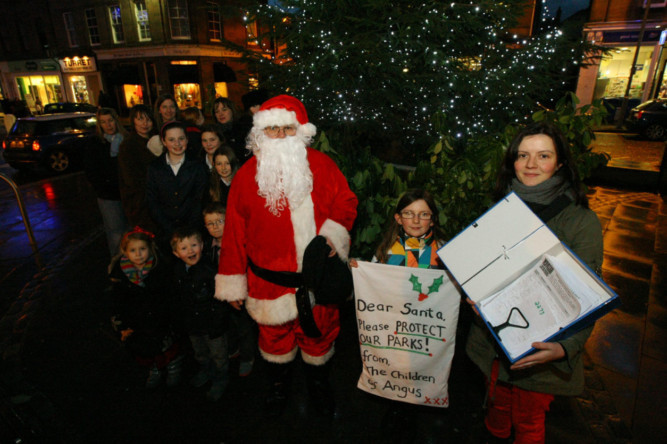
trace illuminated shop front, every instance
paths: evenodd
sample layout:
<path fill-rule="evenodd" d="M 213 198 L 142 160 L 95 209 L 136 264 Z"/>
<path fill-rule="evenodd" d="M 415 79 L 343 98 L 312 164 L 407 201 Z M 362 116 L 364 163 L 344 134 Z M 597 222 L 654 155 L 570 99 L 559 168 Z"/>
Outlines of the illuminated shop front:
<path fill-rule="evenodd" d="M 8 62 L 9 71 L 8 76 L 9 83 L 15 90 L 10 94 L 20 100 L 24 100 L 29 108 L 32 112 L 40 112 L 45 104 L 58 101 L 63 101 L 65 96 L 63 88 L 63 82 L 58 64 L 53 59 L 39 59 L 35 60 L 15 61 Z"/>
<path fill-rule="evenodd" d="M 600 29 L 588 28 L 584 31 L 587 39 L 591 42 L 608 48 L 608 53 L 603 56 L 598 64 L 581 70 L 577 90 L 577 94 L 584 105 L 596 99 L 624 98 L 629 83 L 630 87 L 628 93 L 630 98 L 640 103 L 667 93 L 665 89 L 665 66 L 667 58 L 667 51 L 665 47 L 666 23 L 658 26 L 653 25 L 646 29 L 637 53 L 637 44 L 639 36 L 639 30 L 634 28 L 630 29 Z M 636 54 L 635 73 L 630 80 L 632 64 Z"/>
<path fill-rule="evenodd" d="M 180 109 L 193 106 L 202 109 L 209 115 L 213 97 L 228 97 L 240 103 L 241 96 L 247 91 L 245 85 L 241 85 L 236 78 L 235 69 L 241 69 L 240 54 L 224 50 L 214 45 L 189 45 L 183 44 L 132 48 L 97 49 L 95 52 L 103 78 L 103 82 L 110 99 L 122 115 L 127 115 L 132 107 L 137 104 L 142 104 L 152 107 L 159 96 L 166 93 L 173 94 Z"/>
<path fill-rule="evenodd" d="M 79 103 L 88 103 L 96 105 L 101 87 L 101 81 L 94 57 L 90 57 L 85 55 L 79 56 L 75 55 L 71 57 L 66 57 L 58 60 L 65 79 L 67 101 Z"/>

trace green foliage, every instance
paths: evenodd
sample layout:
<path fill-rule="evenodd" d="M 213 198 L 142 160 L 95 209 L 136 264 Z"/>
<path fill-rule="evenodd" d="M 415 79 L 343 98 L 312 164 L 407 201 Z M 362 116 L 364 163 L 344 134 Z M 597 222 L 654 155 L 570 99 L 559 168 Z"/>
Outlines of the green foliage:
<path fill-rule="evenodd" d="M 483 213 L 491 204 L 491 193 L 494 187 L 498 169 L 507 148 L 521 126 L 508 124 L 502 131 L 492 135 L 469 138 L 464 145 L 451 136 L 444 126 L 447 120 L 436 115 L 433 119 L 441 132 L 441 138 L 428 149 L 428 158 L 409 170 L 398 169 L 390 164 L 386 164 L 371 154 L 368 147 L 355 151 L 353 155 L 333 150 L 329 139 L 323 132 L 314 146 L 332 157 L 338 163 L 359 200 L 358 215 L 353 235 L 352 255 L 370 260 L 392 215 L 393 209 L 400 194 L 410 188 L 423 188 L 432 193 L 436 199 L 439 209 L 439 224 L 447 239 L 455 235 Z M 577 109 L 578 102 L 571 92 L 558 101 L 554 110 L 541 109 L 531 115 L 533 121 L 550 121 L 557 125 L 567 137 L 582 179 L 589 177 L 594 169 L 607 163 L 608 155 L 601 153 L 593 153 L 589 146 L 594 137 L 593 128 L 601 123 L 607 111 L 598 102 Z"/>

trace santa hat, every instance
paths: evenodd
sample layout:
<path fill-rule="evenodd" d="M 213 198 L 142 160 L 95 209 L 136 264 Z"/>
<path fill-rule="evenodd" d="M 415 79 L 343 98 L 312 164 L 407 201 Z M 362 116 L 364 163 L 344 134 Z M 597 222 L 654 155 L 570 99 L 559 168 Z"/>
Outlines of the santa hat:
<path fill-rule="evenodd" d="M 272 126 L 277 126 L 296 125 L 299 133 L 312 138 L 316 133 L 316 127 L 308 121 L 307 113 L 304 105 L 300 100 L 288 95 L 279 95 L 268 100 L 261 105 L 260 109 L 253 117 L 253 126 L 259 128 L 264 128 Z"/>

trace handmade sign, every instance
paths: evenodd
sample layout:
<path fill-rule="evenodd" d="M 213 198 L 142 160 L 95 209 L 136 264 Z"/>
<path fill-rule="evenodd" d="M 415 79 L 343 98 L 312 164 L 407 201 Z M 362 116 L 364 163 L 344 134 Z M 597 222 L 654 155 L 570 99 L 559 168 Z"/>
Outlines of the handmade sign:
<path fill-rule="evenodd" d="M 449 406 L 448 391 L 448 379 L 454 354 L 456 328 L 461 296 L 444 271 L 396 266 L 364 262 L 358 262 L 358 267 L 352 269 L 354 281 L 356 311 L 361 355 L 363 369 L 357 385 L 360 389 L 375 395 L 399 401 L 436 407 L 445 407 Z"/>

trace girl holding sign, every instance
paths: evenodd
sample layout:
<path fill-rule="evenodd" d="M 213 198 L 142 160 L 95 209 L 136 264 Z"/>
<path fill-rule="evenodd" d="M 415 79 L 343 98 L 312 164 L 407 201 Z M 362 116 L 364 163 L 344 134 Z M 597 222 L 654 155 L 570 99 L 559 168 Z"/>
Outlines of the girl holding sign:
<path fill-rule="evenodd" d="M 509 439 L 514 430 L 514 443 L 545 443 L 545 414 L 555 395 L 577 395 L 584 389 L 584 381 L 582 351 L 593 325 L 559 342 L 536 342 L 531 345 L 537 351 L 511 365 L 497 348 L 489 332 L 478 317 L 471 327 L 465 351 L 486 376 L 488 389 L 487 398 L 486 428 L 495 438 Z M 495 192 L 496 201 L 513 191 L 546 223 L 548 227 L 592 269 L 599 273 L 602 265 L 603 249 L 601 226 L 596 214 L 588 208 L 588 202 L 571 155 L 568 141 L 556 127 L 547 123 L 536 123 L 519 132 L 510 145 L 500 169 Z"/>
<path fill-rule="evenodd" d="M 445 268 L 436 253 L 439 247 L 444 243 L 437 224 L 438 220 L 438 211 L 433 197 L 425 190 L 413 189 L 406 192 L 400 197 L 387 230 L 376 251 L 373 261 L 385 264 L 418 268 L 439 269 Z M 399 442 L 401 436 L 406 437 L 414 433 L 414 424 L 418 417 L 423 417 L 425 412 L 418 407 L 396 401 L 386 400 L 389 406 L 381 424 L 382 432 L 393 442 Z M 353 268 L 358 266 L 357 261 L 351 258 L 350 264 Z M 437 419 L 442 422 L 441 410 Z"/>

